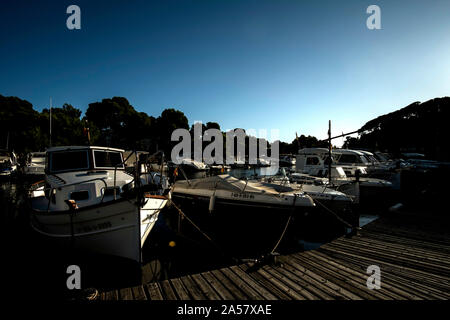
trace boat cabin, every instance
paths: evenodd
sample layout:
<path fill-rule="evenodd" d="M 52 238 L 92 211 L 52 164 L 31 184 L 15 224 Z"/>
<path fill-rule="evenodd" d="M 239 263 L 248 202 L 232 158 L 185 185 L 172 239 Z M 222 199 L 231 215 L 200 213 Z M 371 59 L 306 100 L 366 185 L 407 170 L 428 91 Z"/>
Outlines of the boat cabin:
<path fill-rule="evenodd" d="M 328 167 L 329 156 L 329 152 L 327 148 L 306 148 L 299 150 L 296 159 L 296 171 L 302 173 L 318 176 L 326 176 Z M 349 150 L 337 149 L 333 149 L 331 157 L 332 167 L 342 167 L 347 177 L 348 176 L 355 176 L 356 170 L 360 170 L 360 174 L 366 174 L 367 160 L 363 160 L 362 158 L 348 158 L 348 155 L 354 156 L 355 154 L 351 152 L 345 152 L 354 150 Z M 364 156 L 364 154 L 356 151 L 359 156 Z M 353 161 L 355 162 L 348 162 Z"/>
<path fill-rule="evenodd" d="M 121 193 L 127 188 L 132 187 L 133 177 L 129 174 L 125 172 L 125 167 L 123 161 L 123 150 L 112 148 L 88 146 L 72 146 L 68 147 L 59 147 L 49 148 L 46 154 L 45 177 L 46 185 L 45 196 L 50 202 L 49 206 L 56 210 L 67 210 L 67 201 L 72 200 L 76 202 L 77 207 L 88 206 L 120 198 Z"/>

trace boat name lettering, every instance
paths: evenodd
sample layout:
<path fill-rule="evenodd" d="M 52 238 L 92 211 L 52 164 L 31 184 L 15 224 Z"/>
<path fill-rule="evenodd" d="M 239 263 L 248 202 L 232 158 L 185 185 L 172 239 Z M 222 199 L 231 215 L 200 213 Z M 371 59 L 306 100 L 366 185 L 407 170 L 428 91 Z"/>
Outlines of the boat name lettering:
<path fill-rule="evenodd" d="M 250 199 L 254 199 L 254 195 L 250 194 L 242 193 L 232 193 L 231 196 L 235 198 L 241 198 Z"/>

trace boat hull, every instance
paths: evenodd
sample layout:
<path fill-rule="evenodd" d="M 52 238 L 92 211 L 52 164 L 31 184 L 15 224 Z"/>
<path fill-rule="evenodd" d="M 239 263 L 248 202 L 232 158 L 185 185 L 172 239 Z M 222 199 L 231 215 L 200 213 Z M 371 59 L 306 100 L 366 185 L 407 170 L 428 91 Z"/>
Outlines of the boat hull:
<path fill-rule="evenodd" d="M 111 201 L 88 207 L 73 210 L 50 212 L 37 209 L 32 209 L 31 222 L 32 228 L 44 237 L 52 239 L 54 243 L 65 248 L 79 250 L 90 253 L 101 254 L 125 258 L 138 262 L 141 262 L 141 254 L 140 250 L 141 246 L 140 232 L 139 209 L 135 203 L 126 199 L 120 199 L 115 201 Z M 32 200 L 35 202 L 47 200 L 40 197 Z"/>

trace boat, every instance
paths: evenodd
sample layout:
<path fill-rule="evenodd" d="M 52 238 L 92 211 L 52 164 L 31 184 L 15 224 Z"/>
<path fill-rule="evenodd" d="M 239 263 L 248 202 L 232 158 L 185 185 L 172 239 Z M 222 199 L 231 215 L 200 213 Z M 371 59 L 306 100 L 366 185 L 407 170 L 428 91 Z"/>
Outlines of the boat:
<path fill-rule="evenodd" d="M 224 173 L 230 171 L 231 169 L 232 168 L 228 165 L 220 164 L 213 164 L 208 166 L 210 171 L 214 173 L 221 172 L 219 173 Z"/>
<path fill-rule="evenodd" d="M 311 197 L 318 206 L 315 207 L 324 207 L 331 210 L 336 213 L 347 210 L 351 210 L 351 206 L 355 203 L 355 197 L 336 190 L 332 188 L 329 188 L 325 185 L 311 184 L 295 183 L 291 183 L 287 176 L 274 176 L 270 177 L 262 177 L 251 180 L 252 186 L 261 188 L 269 192 L 286 195 L 301 192 Z"/>
<path fill-rule="evenodd" d="M 329 150 L 325 148 L 303 148 L 305 149 L 300 149 L 296 157 L 296 170 L 297 172 L 309 174 L 315 176 L 324 176 L 324 172 L 328 169 Z M 358 175 L 362 176 L 367 175 L 367 164 L 360 159 L 357 161 L 352 158 L 356 162 L 349 162 L 347 154 L 342 154 L 333 148 L 331 157 L 332 167 L 342 167 L 347 177 L 356 176 L 358 170 Z M 355 156 L 353 153 L 351 156 Z"/>
<path fill-rule="evenodd" d="M 45 238 L 65 247 L 92 253 L 124 258 L 141 263 L 141 249 L 158 218 L 160 212 L 165 206 L 168 200 L 165 179 L 156 173 L 150 174 L 153 184 L 148 184 L 149 177 L 133 176 L 125 171 L 122 149 L 91 146 L 50 147 L 46 152 L 45 185 L 38 185 L 30 192 L 31 210 L 31 225 L 34 230 Z"/>
<path fill-rule="evenodd" d="M 10 176 L 16 172 L 17 170 L 17 159 L 15 154 L 6 150 L 0 150 L 0 176 L 4 176 L 6 177 Z"/>
<path fill-rule="evenodd" d="M 172 187 L 172 202 L 179 208 L 202 230 L 223 247 L 232 248 L 234 254 L 243 256 L 257 254 L 265 254 L 267 249 L 273 246 L 288 221 L 293 220 L 301 222 L 315 208 L 315 204 L 311 197 L 300 191 L 295 193 L 287 194 L 281 194 L 258 186 L 247 180 L 241 180 L 227 174 L 223 174 L 200 179 L 180 180 L 175 182 Z M 191 237 L 199 237 L 199 232 L 186 223 L 182 224 L 183 219 L 179 220 L 179 214 L 174 211 L 173 215 L 166 215 L 170 227 L 174 230 L 180 230 L 180 224 L 184 236 Z"/>
<path fill-rule="evenodd" d="M 272 165 L 272 161 L 268 159 L 260 158 L 258 158 L 257 161 L 257 167 L 270 167 Z"/>
<path fill-rule="evenodd" d="M 214 176 L 200 179 L 182 180 L 176 181 L 172 190 L 172 196 L 174 199 L 178 198 L 191 199 L 200 202 L 207 203 L 209 211 L 213 211 L 224 207 L 228 208 L 243 207 L 259 210 L 260 209 L 273 209 L 289 211 L 293 209 L 302 209 L 310 207 L 314 207 L 314 203 L 310 197 L 301 192 L 295 194 L 283 196 L 277 193 L 269 192 L 247 180 L 240 180 L 228 174 Z"/>
<path fill-rule="evenodd" d="M 237 158 L 236 158 L 233 163 L 230 164 L 230 167 L 233 169 L 248 169 L 249 167 L 250 166 L 246 163 L 245 159 Z"/>
<path fill-rule="evenodd" d="M 279 163 L 280 167 L 292 167 L 296 165 L 296 160 L 295 156 L 291 155 L 280 155 L 280 161 Z"/>
<path fill-rule="evenodd" d="M 208 166 L 205 163 L 188 158 L 181 158 L 176 161 L 177 163 L 173 162 L 169 162 L 168 164 L 170 168 L 181 167 L 185 172 L 189 173 L 198 172 L 203 172 L 208 170 Z"/>
<path fill-rule="evenodd" d="M 33 175 L 34 176 L 44 176 L 45 174 L 45 152 L 33 152 L 28 155 L 26 164 L 23 168 L 23 173 L 27 176 Z"/>

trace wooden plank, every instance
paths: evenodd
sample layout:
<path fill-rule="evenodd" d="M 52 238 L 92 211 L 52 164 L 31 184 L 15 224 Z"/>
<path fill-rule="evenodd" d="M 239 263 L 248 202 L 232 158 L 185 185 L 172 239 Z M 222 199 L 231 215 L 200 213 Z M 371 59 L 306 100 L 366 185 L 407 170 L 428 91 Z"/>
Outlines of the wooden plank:
<path fill-rule="evenodd" d="M 366 237 L 369 237 L 385 239 L 389 239 L 395 242 L 405 242 L 412 243 L 419 246 L 423 246 L 427 247 L 431 249 L 433 248 L 438 249 L 443 248 L 448 250 L 448 243 L 440 244 L 432 241 L 428 241 L 424 238 L 415 239 L 406 237 L 396 233 L 391 230 L 385 230 L 387 229 L 379 230 L 369 229 L 363 228 L 360 232 L 360 234 Z"/>
<path fill-rule="evenodd" d="M 450 245 L 449 248 L 449 253 L 444 253 L 440 251 L 437 251 L 432 248 L 425 248 L 418 246 L 415 242 L 409 241 L 400 241 L 399 238 L 394 239 L 382 237 L 378 234 L 372 237 L 365 234 L 357 237 L 353 237 L 351 240 L 372 245 L 379 245 L 399 251 L 403 251 L 402 248 L 406 252 L 426 255 L 447 261 L 450 261 Z"/>
<path fill-rule="evenodd" d="M 158 284 L 153 282 L 154 283 L 148 283 L 144 285 L 148 292 L 149 301 L 150 300 L 163 300 L 163 296 L 159 285 Z"/>
<path fill-rule="evenodd" d="M 278 288 L 283 291 L 288 295 L 295 300 L 305 300 L 304 296 L 301 295 L 296 292 L 290 288 L 271 274 L 267 272 L 264 268 L 262 268 L 255 271 L 258 273 L 268 281 L 269 281 L 273 284 Z"/>
<path fill-rule="evenodd" d="M 213 287 L 209 285 L 207 281 L 199 274 L 195 274 L 191 276 L 193 280 L 194 280 L 201 290 L 202 292 L 208 300 L 220 300 L 220 296 L 215 291 Z"/>
<path fill-rule="evenodd" d="M 353 239 L 349 240 L 349 239 L 340 238 L 332 242 L 335 244 L 351 245 L 356 249 L 360 248 L 365 249 L 370 248 L 372 251 L 399 256 L 399 254 L 402 258 L 409 259 L 412 261 L 425 261 L 429 264 L 438 267 L 449 268 L 450 266 L 449 260 L 446 261 L 445 259 L 432 257 L 432 256 L 425 252 L 419 254 L 413 249 L 409 248 L 396 248 L 393 246 L 389 246 L 383 245 L 369 241 L 365 241 Z"/>
<path fill-rule="evenodd" d="M 245 281 L 248 285 L 257 290 L 259 294 L 260 294 L 265 298 L 263 299 L 271 300 L 275 300 L 276 296 L 259 284 L 260 283 L 254 280 L 254 279 L 244 272 L 237 266 L 233 266 L 229 268 L 239 277 Z"/>
<path fill-rule="evenodd" d="M 208 282 L 211 287 L 213 287 L 220 297 L 221 299 L 226 300 L 234 300 L 234 297 L 226 287 L 222 285 L 222 284 L 210 271 L 202 273 L 203 278 Z"/>
<path fill-rule="evenodd" d="M 279 299 L 284 300 L 292 300 L 292 297 L 288 295 L 283 291 L 279 288 L 273 285 L 272 283 L 256 272 L 258 270 L 254 270 L 252 272 L 250 268 L 248 265 L 240 265 L 239 268 L 244 272 L 245 272 L 252 278 L 263 286 L 275 296 Z"/>
<path fill-rule="evenodd" d="M 357 249 L 355 245 L 351 245 L 339 243 L 329 243 L 323 246 L 325 248 L 330 248 L 355 253 L 359 255 L 381 259 L 384 261 L 402 265 L 410 267 L 414 269 L 421 269 L 433 274 L 450 274 L 450 267 L 437 266 L 433 264 L 431 264 L 419 259 L 413 259 L 407 258 L 403 256 L 397 256 L 389 253 L 358 247 Z"/>
<path fill-rule="evenodd" d="M 333 281 L 333 279 L 329 279 L 328 274 L 324 274 L 317 271 L 313 269 L 306 268 L 300 263 L 295 259 L 290 258 L 286 263 L 286 267 L 289 268 L 295 272 L 299 272 L 303 274 L 305 279 L 310 281 L 313 283 L 317 283 L 319 288 L 327 293 L 336 299 L 342 299 L 343 296 L 348 299 L 357 300 L 363 299 L 352 291 L 346 289 Z M 371 299 L 370 297 L 367 299 Z"/>
<path fill-rule="evenodd" d="M 379 265 L 383 273 L 383 277 L 387 278 L 392 279 L 398 283 L 402 282 L 403 286 L 414 288 L 422 292 L 427 295 L 440 299 L 445 298 L 445 293 L 432 287 L 425 285 L 423 281 L 419 278 L 414 276 L 414 274 L 411 276 L 407 275 L 401 270 L 396 270 L 391 267 L 383 265 Z M 353 266 L 359 266 L 361 272 L 365 272 L 368 265 L 372 264 L 365 262 L 361 259 L 358 260 L 344 256 L 340 256 L 339 254 L 333 253 L 332 256 L 334 261 L 338 262 L 342 264 L 353 264 Z M 313 253 L 317 256 L 323 256 L 326 260 L 329 257 L 325 255 L 321 252 L 317 251 Z"/>
<path fill-rule="evenodd" d="M 288 272 L 293 274 L 297 277 L 296 281 L 322 299 L 327 300 L 331 300 L 344 298 L 351 299 L 359 299 L 359 297 L 348 291 L 336 285 L 306 269 L 299 265 L 294 266 L 290 264 L 292 260 L 288 257 L 284 258 L 286 259 L 280 260 L 284 262 L 283 267 L 283 272 L 288 273 Z"/>
<path fill-rule="evenodd" d="M 293 281 L 283 273 L 281 272 L 282 268 L 276 267 L 267 266 L 263 269 L 275 277 L 286 285 L 294 291 L 298 293 L 304 297 L 305 299 L 312 300 L 316 300 L 319 298 L 313 294 L 295 282 Z"/>
<path fill-rule="evenodd" d="M 138 286 L 132 287 L 132 289 L 134 300 L 147 300 L 144 289 L 142 285 L 140 285 Z"/>
<path fill-rule="evenodd" d="M 427 273 L 423 273 L 422 271 L 392 264 L 375 260 L 368 258 L 350 254 L 346 252 L 331 251 L 327 249 L 320 249 L 315 252 L 322 252 L 327 255 L 336 256 L 336 255 L 340 256 L 340 259 L 344 259 L 353 262 L 360 263 L 362 262 L 367 263 L 366 267 L 369 265 L 376 264 L 385 269 L 390 270 L 390 272 L 413 281 L 420 281 L 424 284 L 426 284 L 432 288 L 438 288 L 445 292 L 449 292 L 448 286 L 443 279 L 436 278 L 432 275 Z"/>
<path fill-rule="evenodd" d="M 123 288 L 119 290 L 120 298 L 122 300 L 133 300 L 133 296 L 131 288 Z"/>
<path fill-rule="evenodd" d="M 184 300 L 189 300 L 190 298 L 188 293 L 186 289 L 183 284 L 179 278 L 174 278 L 176 279 L 171 279 L 170 281 L 173 287 L 175 292 L 179 298 L 179 299 Z"/>
<path fill-rule="evenodd" d="M 450 240 L 448 237 L 437 237 L 432 235 L 428 232 L 421 232 L 416 229 L 413 233 L 410 226 L 409 229 L 393 228 L 378 226 L 374 227 L 370 227 L 367 231 L 405 238 L 412 240 L 418 241 L 426 245 L 434 247 L 438 247 L 440 246 L 447 247 L 448 243 Z"/>
<path fill-rule="evenodd" d="M 241 279 L 233 272 L 228 268 L 223 268 L 219 270 L 227 277 L 249 297 L 250 299 L 255 300 L 261 300 L 265 298 L 260 294 L 253 288 L 249 286 L 246 282 Z"/>
<path fill-rule="evenodd" d="M 312 270 L 326 279 L 347 290 L 364 299 L 372 300 L 377 298 L 382 299 L 389 299 L 389 295 L 386 293 L 382 294 L 373 290 L 368 290 L 363 276 L 357 277 L 356 278 L 340 272 L 339 270 L 328 265 L 324 266 L 314 262 L 307 260 L 304 256 L 295 254 L 294 253 L 293 257 L 297 260 L 299 264 L 310 270 Z M 391 299 L 398 297 L 396 295 L 395 297 L 391 297 Z"/>
<path fill-rule="evenodd" d="M 110 290 L 112 291 L 107 291 L 105 294 L 105 300 L 115 300 L 113 301 L 119 300 L 118 297 L 119 299 L 118 291 L 116 290 Z"/>
<path fill-rule="evenodd" d="M 180 278 L 184 286 L 188 292 L 192 299 L 197 300 L 205 300 L 206 298 L 196 284 L 192 279 L 190 276 L 185 276 Z"/>
<path fill-rule="evenodd" d="M 231 281 L 222 273 L 218 270 L 212 270 L 211 272 L 218 280 L 225 287 L 226 287 L 236 300 L 248 300 L 249 298 L 238 286 Z"/>
<path fill-rule="evenodd" d="M 393 285 L 387 281 L 383 278 L 382 284 L 382 288 L 390 292 L 393 292 L 398 295 L 412 300 L 423 300 L 418 295 L 407 291 L 399 287 Z M 361 275 L 362 273 L 357 271 L 342 264 L 339 264 L 331 260 L 327 260 L 323 259 L 322 261 L 328 265 L 332 265 L 340 269 L 344 272 L 357 276 Z M 311 257 L 311 260 L 321 260 L 319 256 L 312 253 L 310 253 L 306 256 L 307 258 Z M 366 278 L 369 276 L 366 274 L 364 274 L 364 278 Z"/>
<path fill-rule="evenodd" d="M 400 266 L 398 262 L 393 259 L 384 259 L 384 257 L 380 257 L 374 254 L 368 254 L 362 255 L 361 253 L 357 253 L 350 248 L 341 246 L 335 246 L 328 244 L 316 249 L 323 252 L 326 250 L 333 251 L 341 253 L 358 258 L 363 258 L 370 259 L 376 263 L 374 264 L 381 263 L 386 263 L 392 266 Z M 420 265 L 415 267 L 410 265 L 402 264 L 401 267 L 406 270 L 410 270 L 434 277 L 438 277 L 445 281 L 449 279 L 444 276 L 436 274 L 429 270 L 425 271 L 420 269 Z"/>
<path fill-rule="evenodd" d="M 160 284 L 162 293 L 165 300 L 177 300 L 177 297 L 170 284 L 168 280 L 164 280 L 159 283 Z"/>

